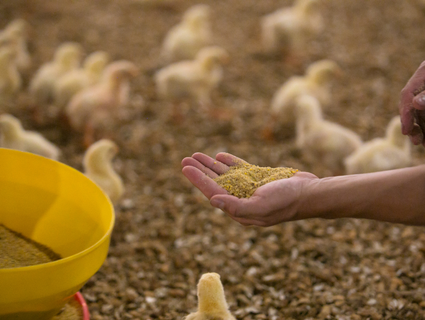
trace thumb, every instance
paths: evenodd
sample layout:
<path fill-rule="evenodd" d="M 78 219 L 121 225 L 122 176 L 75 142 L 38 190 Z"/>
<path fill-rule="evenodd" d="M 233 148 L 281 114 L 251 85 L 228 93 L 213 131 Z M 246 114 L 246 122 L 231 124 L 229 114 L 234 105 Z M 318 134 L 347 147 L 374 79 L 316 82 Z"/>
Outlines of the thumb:
<path fill-rule="evenodd" d="M 258 215 L 258 205 L 257 201 L 252 201 L 252 198 L 243 198 L 241 199 L 234 196 L 221 194 L 213 196 L 210 200 L 210 204 L 214 207 L 218 208 L 222 210 L 234 218 L 248 218 L 250 219 Z"/>
<path fill-rule="evenodd" d="M 425 110 L 425 91 L 424 91 L 414 97 L 413 102 L 413 106 L 415 109 L 424 110 Z"/>
<path fill-rule="evenodd" d="M 210 203 L 213 207 L 218 208 L 224 211 L 229 212 L 229 208 L 232 207 L 236 207 L 235 203 L 234 202 L 239 200 L 239 198 L 233 196 L 225 195 L 215 195 L 210 199 Z"/>

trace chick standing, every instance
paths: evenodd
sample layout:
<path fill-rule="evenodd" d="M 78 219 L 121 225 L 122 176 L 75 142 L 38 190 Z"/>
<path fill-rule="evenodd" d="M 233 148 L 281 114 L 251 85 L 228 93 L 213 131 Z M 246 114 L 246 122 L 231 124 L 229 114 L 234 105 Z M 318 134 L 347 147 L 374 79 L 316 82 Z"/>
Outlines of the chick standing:
<path fill-rule="evenodd" d="M 59 158 L 61 152 L 57 147 L 47 140 L 39 133 L 30 131 L 25 131 L 22 126 L 19 120 L 11 115 L 7 114 L 0 115 L 0 147 L 28 152 L 36 154 L 56 160 Z"/>
<path fill-rule="evenodd" d="M 62 110 L 68 103 L 74 94 L 81 90 L 94 84 L 100 79 L 101 74 L 109 60 L 109 56 L 106 52 L 98 51 L 91 54 L 84 60 L 83 67 L 69 71 L 59 78 L 54 87 L 54 104 Z"/>
<path fill-rule="evenodd" d="M 106 67 L 98 83 L 81 91 L 74 95 L 66 107 L 66 114 L 73 129 L 84 133 L 84 143 L 87 147 L 93 141 L 95 129 L 110 127 L 116 122 L 121 108 L 127 104 L 129 99 L 129 79 L 138 75 L 138 68 L 131 62 L 123 60 L 114 62 Z"/>
<path fill-rule="evenodd" d="M 112 160 L 118 152 L 118 146 L 113 142 L 106 139 L 102 139 L 91 145 L 87 150 L 84 156 L 83 163 L 84 171 L 85 175 L 97 184 L 109 197 L 113 203 L 117 202 L 124 192 L 124 186 L 121 178 L 114 170 L 112 164 Z"/>
<path fill-rule="evenodd" d="M 202 276 L 198 283 L 198 311 L 190 314 L 184 320 L 236 320 L 229 311 L 222 284 L 220 280 L 220 275 L 216 273 L 207 273 L 202 275 Z"/>
<path fill-rule="evenodd" d="M 58 48 L 55 52 L 53 61 L 45 64 L 40 67 L 30 82 L 29 89 L 30 94 L 38 105 L 45 105 L 52 102 L 55 83 L 60 77 L 69 71 L 78 67 L 79 65 L 82 53 L 82 49 L 80 45 L 76 43 L 64 43 L 58 47 Z"/>
<path fill-rule="evenodd" d="M 297 115 L 296 126 L 296 145 L 302 152 L 304 157 L 311 163 L 322 163 L 330 170 L 335 173 L 339 173 L 342 171 L 343 161 L 345 158 L 359 148 L 362 144 L 361 138 L 354 132 L 340 125 L 323 119 L 319 101 L 315 97 L 304 95 L 296 99 L 296 111 Z"/>
<path fill-rule="evenodd" d="M 201 48 L 212 43 L 212 35 L 210 25 L 210 8 L 208 5 L 201 4 L 190 7 L 185 13 L 182 22 L 172 28 L 168 33 L 164 41 L 162 49 L 162 55 L 167 61 L 171 61 L 187 59 L 193 59 Z"/>
<path fill-rule="evenodd" d="M 403 168 L 411 165 L 411 151 L 410 142 L 407 136 L 404 136 L 401 131 L 401 126 L 400 117 L 396 115 L 390 122 L 386 130 L 386 136 L 383 138 L 376 138 L 365 143 L 344 161 L 347 175 L 348 174 L 366 173 Z"/>
<path fill-rule="evenodd" d="M 272 99 L 271 106 L 271 110 L 274 116 L 279 116 L 279 124 L 287 124 L 295 122 L 294 110 L 295 104 L 295 99 L 301 95 L 307 94 L 316 97 L 322 106 L 328 106 L 331 100 L 330 88 L 329 87 L 332 79 L 342 73 L 341 69 L 336 62 L 329 60 L 321 60 L 311 64 L 307 69 L 305 76 L 293 76 L 277 90 Z"/>
<path fill-rule="evenodd" d="M 158 71 L 155 75 L 155 80 L 157 92 L 160 97 L 170 100 L 176 100 L 184 98 L 190 98 L 195 99 L 202 104 L 206 104 L 210 103 L 210 96 L 213 89 L 217 87 L 223 76 L 222 64 L 227 62 L 229 58 L 228 54 L 223 48 L 216 46 L 204 48 L 198 52 L 195 60 L 190 60 L 178 62 L 170 65 Z"/>
<path fill-rule="evenodd" d="M 282 49 L 285 53 L 299 51 L 307 40 L 307 36 L 317 34 L 323 30 L 324 24 L 323 20 L 318 11 L 318 0 L 297 0 L 292 7 L 283 8 L 265 16 L 261 20 L 262 43 L 264 48 L 267 53 L 276 53 Z"/>
<path fill-rule="evenodd" d="M 18 92 L 21 87 L 22 83 L 21 77 L 14 61 L 16 54 L 15 49 L 6 47 L 4 48 L 0 47 L 0 100 L 8 99 L 14 96 Z"/>
<path fill-rule="evenodd" d="M 22 19 L 15 19 L 7 25 L 5 29 L 0 32 L 0 46 L 13 46 L 16 51 L 15 62 L 17 67 L 20 72 L 26 72 L 31 65 L 31 57 L 28 51 L 27 44 L 27 33 L 28 25 L 26 21 Z"/>

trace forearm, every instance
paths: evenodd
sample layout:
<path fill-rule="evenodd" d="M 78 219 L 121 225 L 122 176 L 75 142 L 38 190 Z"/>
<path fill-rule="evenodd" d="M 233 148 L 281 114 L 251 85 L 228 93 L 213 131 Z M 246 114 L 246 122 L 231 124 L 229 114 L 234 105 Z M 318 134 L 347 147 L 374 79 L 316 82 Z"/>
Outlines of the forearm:
<path fill-rule="evenodd" d="M 301 217 L 342 218 L 360 218 L 415 225 L 425 225 L 425 165 L 415 167 L 365 174 L 341 176 L 318 179 L 313 181 L 305 187 L 300 204 L 299 213 Z"/>

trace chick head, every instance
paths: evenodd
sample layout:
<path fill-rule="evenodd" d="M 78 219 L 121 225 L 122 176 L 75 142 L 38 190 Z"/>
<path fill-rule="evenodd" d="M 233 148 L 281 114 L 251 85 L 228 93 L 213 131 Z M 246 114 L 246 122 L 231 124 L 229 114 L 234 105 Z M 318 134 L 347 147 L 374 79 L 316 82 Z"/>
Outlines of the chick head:
<path fill-rule="evenodd" d="M 85 171 L 90 172 L 96 171 L 97 168 L 102 168 L 102 164 L 106 163 L 110 163 L 115 156 L 119 150 L 118 146 L 112 141 L 107 139 L 101 139 L 90 146 L 87 150 L 84 156 L 83 164 Z"/>
<path fill-rule="evenodd" d="M 7 25 L 6 29 L 8 34 L 9 34 L 14 37 L 21 38 L 21 37 L 25 37 L 28 27 L 28 23 L 23 19 L 15 19 Z"/>
<path fill-rule="evenodd" d="M 0 132 L 6 136 L 15 136 L 19 134 L 23 129 L 21 123 L 18 119 L 13 116 L 9 114 L 3 114 L 1 115 L 0 116 Z"/>
<path fill-rule="evenodd" d="M 97 51 L 93 53 L 87 56 L 87 57 L 84 61 L 83 68 L 88 71 L 96 74 L 100 74 L 110 60 L 110 58 L 109 54 L 103 51 Z"/>
<path fill-rule="evenodd" d="M 332 78 L 338 77 L 342 75 L 342 70 L 338 64 L 334 61 L 325 59 L 325 60 L 316 61 L 310 65 L 307 69 L 307 77 L 312 81 L 317 84 L 325 84 L 329 82 Z"/>
<path fill-rule="evenodd" d="M 56 50 L 54 56 L 54 60 L 61 64 L 61 65 L 68 66 L 76 66 L 78 65 L 82 55 L 83 51 L 83 50 L 80 44 L 72 42 L 68 42 L 61 44 Z"/>
<path fill-rule="evenodd" d="M 8 65 L 16 58 L 17 50 L 16 52 L 16 47 L 12 46 L 6 46 L 4 47 L 0 47 L 0 65 Z"/>
<path fill-rule="evenodd" d="M 183 21 L 189 26 L 194 29 L 195 29 L 209 22 L 210 17 L 210 13 L 211 11 L 209 6 L 205 4 L 199 4 L 191 7 L 186 11 L 183 17 Z"/>
<path fill-rule="evenodd" d="M 0 35 L 0 47 L 12 47 L 16 48 L 18 46 L 19 40 L 18 38 L 8 33 L 5 33 Z"/>
<path fill-rule="evenodd" d="M 319 0 L 297 0 L 295 4 L 295 8 L 300 12 L 304 13 L 305 14 L 309 14 L 314 12 L 317 10 L 319 2 Z"/>
<path fill-rule="evenodd" d="M 408 138 L 404 135 L 402 133 L 400 116 L 396 116 L 392 118 L 392 119 L 389 123 L 386 129 L 386 136 L 390 143 L 400 148 L 404 148 L 408 145 L 410 145 Z"/>
<path fill-rule="evenodd" d="M 296 105 L 295 111 L 297 119 L 301 119 L 309 121 L 314 120 L 321 119 L 322 115 L 320 103 L 314 96 L 304 94 L 300 96 L 295 100 L 295 107 Z"/>
<path fill-rule="evenodd" d="M 197 289 L 198 291 L 198 312 L 215 312 L 228 309 L 228 306 L 225 297 L 223 286 L 220 280 L 220 275 L 216 273 L 207 273 L 202 275 L 198 283 Z"/>
<path fill-rule="evenodd" d="M 104 75 L 109 79 L 133 78 L 137 76 L 139 72 L 139 68 L 133 63 L 129 61 L 125 60 L 119 60 L 121 61 L 116 61 L 108 65 L 105 70 Z"/>
<path fill-rule="evenodd" d="M 230 58 L 230 57 L 226 50 L 218 46 L 210 46 L 208 47 L 203 48 L 198 52 L 196 60 L 197 59 L 199 61 L 203 64 L 209 65 L 218 64 L 225 64 L 229 62 Z"/>

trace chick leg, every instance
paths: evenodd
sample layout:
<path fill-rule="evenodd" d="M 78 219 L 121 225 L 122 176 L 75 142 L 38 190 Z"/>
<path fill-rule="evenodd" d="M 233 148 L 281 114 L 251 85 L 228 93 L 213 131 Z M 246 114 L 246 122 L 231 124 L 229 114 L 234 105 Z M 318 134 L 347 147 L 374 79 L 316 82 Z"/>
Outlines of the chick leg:
<path fill-rule="evenodd" d="M 218 108 L 214 106 L 210 99 L 207 99 L 200 101 L 200 111 L 208 117 L 208 118 L 216 120 L 230 121 L 233 117 L 233 113 L 228 109 L 222 108 Z"/>
<path fill-rule="evenodd" d="M 182 109 L 181 102 L 173 102 L 171 106 L 171 113 L 170 118 L 171 122 L 175 124 L 180 125 L 184 122 L 185 118 L 182 112 Z"/>
<path fill-rule="evenodd" d="M 30 107 L 30 111 L 33 122 L 38 126 L 40 126 L 44 124 L 44 118 L 40 107 L 38 106 L 40 105 L 33 105 Z"/>
<path fill-rule="evenodd" d="M 274 141 L 275 139 L 274 129 L 277 122 L 276 117 L 275 117 L 271 115 L 270 116 L 266 124 L 262 130 L 260 134 L 263 139 L 267 141 Z"/>
<path fill-rule="evenodd" d="M 94 140 L 94 136 L 95 132 L 94 127 L 91 122 L 87 122 L 84 129 L 83 144 L 83 145 L 86 149 L 91 145 L 93 144 Z"/>

